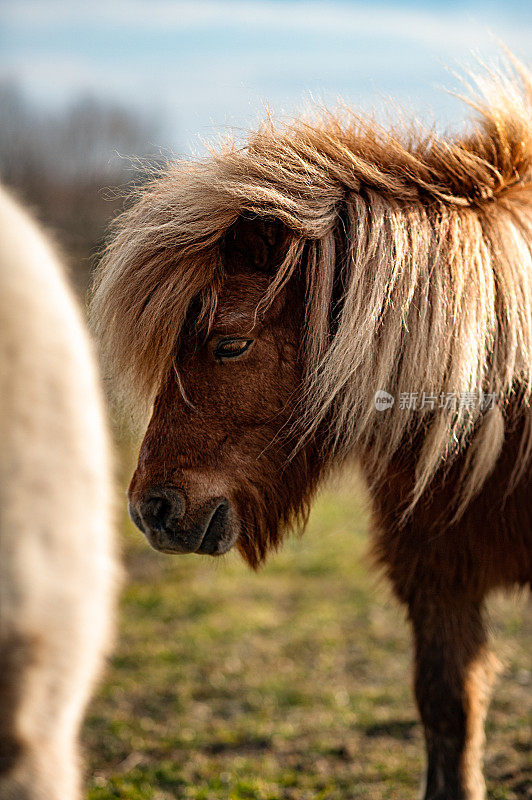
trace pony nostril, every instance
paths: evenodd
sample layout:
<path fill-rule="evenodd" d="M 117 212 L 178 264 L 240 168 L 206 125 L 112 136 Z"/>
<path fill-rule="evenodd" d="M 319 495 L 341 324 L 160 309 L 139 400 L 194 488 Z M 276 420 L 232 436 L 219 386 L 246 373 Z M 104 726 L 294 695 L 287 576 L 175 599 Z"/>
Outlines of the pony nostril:
<path fill-rule="evenodd" d="M 139 506 L 139 511 L 142 518 L 146 525 L 153 530 L 159 532 L 164 532 L 182 517 L 184 513 L 185 505 L 183 496 L 178 491 L 167 489 L 162 489 L 153 491 L 143 498 Z"/>
<path fill-rule="evenodd" d="M 170 503 L 166 498 L 160 497 L 152 497 L 144 503 L 144 516 L 149 518 L 152 527 L 161 526 L 161 527 L 165 526 L 166 522 L 170 515 L 172 507 Z"/>

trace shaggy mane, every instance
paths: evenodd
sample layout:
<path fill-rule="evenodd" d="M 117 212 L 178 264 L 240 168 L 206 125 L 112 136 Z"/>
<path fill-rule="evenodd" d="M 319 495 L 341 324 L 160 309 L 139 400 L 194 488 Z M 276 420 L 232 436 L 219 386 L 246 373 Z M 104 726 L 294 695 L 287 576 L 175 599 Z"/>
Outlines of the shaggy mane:
<path fill-rule="evenodd" d="M 325 422 L 331 431 L 329 452 L 341 456 L 363 450 L 374 461 L 376 481 L 406 437 L 423 430 L 423 444 L 418 459 L 415 504 L 440 466 L 470 444 L 460 503 L 465 506 L 491 472 L 503 442 L 506 411 L 511 403 L 528 412 L 532 372 L 532 82 L 524 68 L 512 59 L 513 69 L 475 79 L 477 93 L 468 101 L 477 113 L 468 133 L 445 138 L 414 124 L 387 132 L 374 121 L 348 112 L 280 125 L 270 119 L 240 147 L 229 141 L 206 160 L 174 163 L 140 191 L 135 203 L 115 221 L 114 233 L 96 277 L 91 311 L 108 375 L 112 376 L 119 397 L 139 416 L 147 411 L 172 362 L 183 325 L 192 302 L 200 299 L 197 323 L 208 325 L 214 314 L 218 292 L 224 276 L 219 243 L 238 217 L 275 218 L 285 224 L 290 236 L 287 254 L 271 283 L 266 303 L 274 297 L 299 268 L 307 271 L 305 364 L 307 387 L 299 434 L 301 441 Z M 414 413 L 395 408 L 381 414 L 374 409 L 375 390 L 383 389 L 399 397 L 400 392 L 495 393 L 497 407 L 484 415 L 477 409 L 460 408 L 454 413 Z M 333 285 L 340 278 L 343 295 L 333 330 L 330 325 Z"/>

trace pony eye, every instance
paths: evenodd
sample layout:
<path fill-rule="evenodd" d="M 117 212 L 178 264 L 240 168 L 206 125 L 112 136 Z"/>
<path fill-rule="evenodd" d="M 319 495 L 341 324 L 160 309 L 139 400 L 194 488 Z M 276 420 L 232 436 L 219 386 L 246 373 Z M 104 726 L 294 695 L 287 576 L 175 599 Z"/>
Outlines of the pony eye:
<path fill-rule="evenodd" d="M 214 354 L 217 359 L 223 360 L 236 358 L 244 354 L 250 347 L 253 342 L 253 339 L 241 338 L 225 338 L 218 341 L 214 351 Z"/>

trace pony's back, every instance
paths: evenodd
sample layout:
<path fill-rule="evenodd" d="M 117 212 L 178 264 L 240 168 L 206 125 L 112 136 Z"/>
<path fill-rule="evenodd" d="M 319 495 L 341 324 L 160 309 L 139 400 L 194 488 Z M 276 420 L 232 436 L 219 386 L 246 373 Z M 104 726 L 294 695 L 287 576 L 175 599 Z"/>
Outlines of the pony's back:
<path fill-rule="evenodd" d="M 81 317 L 65 284 L 52 247 L 30 217 L 0 188 L 0 717 L 0 800 L 73 800 L 79 793 L 76 745 L 79 724 L 108 639 L 114 577 L 110 516 L 110 487 L 108 441 L 92 355 Z"/>

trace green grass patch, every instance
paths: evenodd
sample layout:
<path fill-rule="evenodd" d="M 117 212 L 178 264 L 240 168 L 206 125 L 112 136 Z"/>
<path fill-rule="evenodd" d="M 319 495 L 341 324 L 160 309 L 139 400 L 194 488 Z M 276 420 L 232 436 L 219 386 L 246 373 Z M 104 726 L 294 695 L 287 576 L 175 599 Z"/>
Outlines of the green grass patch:
<path fill-rule="evenodd" d="M 353 800 L 415 798 L 423 762 L 423 740 L 410 690 L 410 640 L 404 616 L 366 560 L 368 516 L 357 479 L 339 479 L 317 500 L 305 537 L 294 537 L 255 575 L 233 553 L 219 560 L 196 556 L 169 557 L 153 552 L 129 522 L 123 521 L 123 549 L 128 578 L 122 594 L 116 648 L 83 730 L 89 800 Z M 492 798 L 511 800 L 526 798 L 527 766 L 530 759 L 531 625 L 525 606 L 513 599 L 498 599 L 492 608 L 496 648 L 505 665 L 489 718 L 486 773 Z"/>

